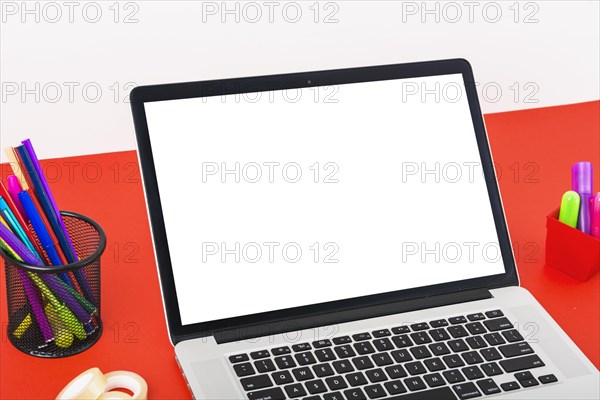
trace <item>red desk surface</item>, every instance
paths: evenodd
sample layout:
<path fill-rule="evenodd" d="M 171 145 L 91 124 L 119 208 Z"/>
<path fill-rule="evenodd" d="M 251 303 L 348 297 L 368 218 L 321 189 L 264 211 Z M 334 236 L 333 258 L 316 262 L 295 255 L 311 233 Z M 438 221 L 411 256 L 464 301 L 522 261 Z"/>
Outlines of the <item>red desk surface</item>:
<path fill-rule="evenodd" d="M 124 369 L 139 373 L 148 381 L 150 399 L 178 399 L 191 397 L 177 366 L 168 337 L 136 154 L 130 151 L 125 152 L 50 160 L 42 162 L 61 209 L 76 211 L 92 217 L 102 225 L 108 235 L 108 245 L 102 260 L 102 318 L 104 322 L 104 333 L 98 343 L 86 352 L 70 358 L 51 360 L 34 358 L 17 351 L 6 338 L 7 312 L 4 273 L 0 274 L 0 319 L 2 326 L 0 349 L 0 399 L 53 399 L 67 382 L 84 370 L 96 366 L 105 372 Z M 529 289 L 596 366 L 600 366 L 600 307 L 599 274 L 583 284 L 544 265 L 545 215 L 558 206 L 562 193 L 570 187 L 570 165 L 576 161 L 591 160 L 596 168 L 596 187 L 600 187 L 600 101 L 567 106 L 488 115 L 486 120 L 510 230 L 515 250 L 522 285 Z M 4 181 L 9 172 L 5 164 L 0 171 Z"/>

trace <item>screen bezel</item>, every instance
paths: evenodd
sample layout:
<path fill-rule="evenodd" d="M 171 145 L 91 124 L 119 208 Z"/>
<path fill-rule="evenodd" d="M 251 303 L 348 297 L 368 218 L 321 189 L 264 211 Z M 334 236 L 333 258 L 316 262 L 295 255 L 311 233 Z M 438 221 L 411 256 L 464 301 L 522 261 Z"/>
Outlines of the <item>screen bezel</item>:
<path fill-rule="evenodd" d="M 174 344 L 181 338 L 202 337 L 229 330 L 284 321 L 373 306 L 474 289 L 491 289 L 519 284 L 515 263 L 483 119 L 476 91 L 476 85 L 470 64 L 462 59 L 436 61 L 277 75 L 137 87 L 132 92 L 130 98 L 138 146 L 138 152 L 161 286 L 170 335 Z M 180 312 L 168 245 L 145 110 L 144 103 L 151 102 L 304 88 L 445 75 L 462 73 L 478 146 L 505 269 L 505 273 L 396 291 L 260 313 L 186 325 L 181 324 Z M 234 294 L 230 301 L 236 301 Z"/>

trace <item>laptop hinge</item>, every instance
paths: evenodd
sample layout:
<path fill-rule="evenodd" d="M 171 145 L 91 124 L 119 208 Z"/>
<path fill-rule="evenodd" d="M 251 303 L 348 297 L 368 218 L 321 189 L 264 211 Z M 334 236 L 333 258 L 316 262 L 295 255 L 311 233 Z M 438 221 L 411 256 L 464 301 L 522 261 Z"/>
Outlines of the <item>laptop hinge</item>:
<path fill-rule="evenodd" d="M 401 301 L 379 305 L 345 310 L 338 310 L 334 312 L 306 316 L 243 327 L 213 333 L 216 342 L 220 344 L 288 332 L 293 325 L 293 331 L 319 327 L 377 317 L 438 307 L 492 298 L 492 294 L 486 289 L 476 289 L 451 293 Z"/>

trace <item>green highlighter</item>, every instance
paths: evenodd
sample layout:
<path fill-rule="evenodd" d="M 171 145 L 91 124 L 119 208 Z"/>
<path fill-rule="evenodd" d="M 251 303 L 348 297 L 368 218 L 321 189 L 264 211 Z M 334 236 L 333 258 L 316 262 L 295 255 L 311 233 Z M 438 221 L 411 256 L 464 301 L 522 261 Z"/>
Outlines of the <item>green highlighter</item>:
<path fill-rule="evenodd" d="M 564 223 L 576 229 L 578 218 L 581 199 L 578 193 L 574 191 L 567 191 L 562 198 L 559 216 L 559 221 Z"/>

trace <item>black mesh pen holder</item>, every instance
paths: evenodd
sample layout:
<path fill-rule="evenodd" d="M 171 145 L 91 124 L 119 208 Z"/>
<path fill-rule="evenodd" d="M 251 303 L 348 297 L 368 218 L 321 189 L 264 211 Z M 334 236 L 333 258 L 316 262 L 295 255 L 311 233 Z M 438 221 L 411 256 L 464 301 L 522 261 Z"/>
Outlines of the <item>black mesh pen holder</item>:
<path fill-rule="evenodd" d="M 79 261 L 67 265 L 57 266 L 41 266 L 25 264 L 16 259 L 10 249 L 0 246 L 0 253 L 5 263 L 7 300 L 9 321 L 7 335 L 10 341 L 18 350 L 33 356 L 51 358 L 65 357 L 77 354 L 91 347 L 102 335 L 100 276 L 101 256 L 106 246 L 106 237 L 101 227 L 92 219 L 79 214 L 63 211 L 61 213 L 65 227 L 68 232 L 75 252 Z M 45 249 L 40 256 L 45 259 L 48 255 Z M 30 229 L 36 240 L 34 231 Z"/>

